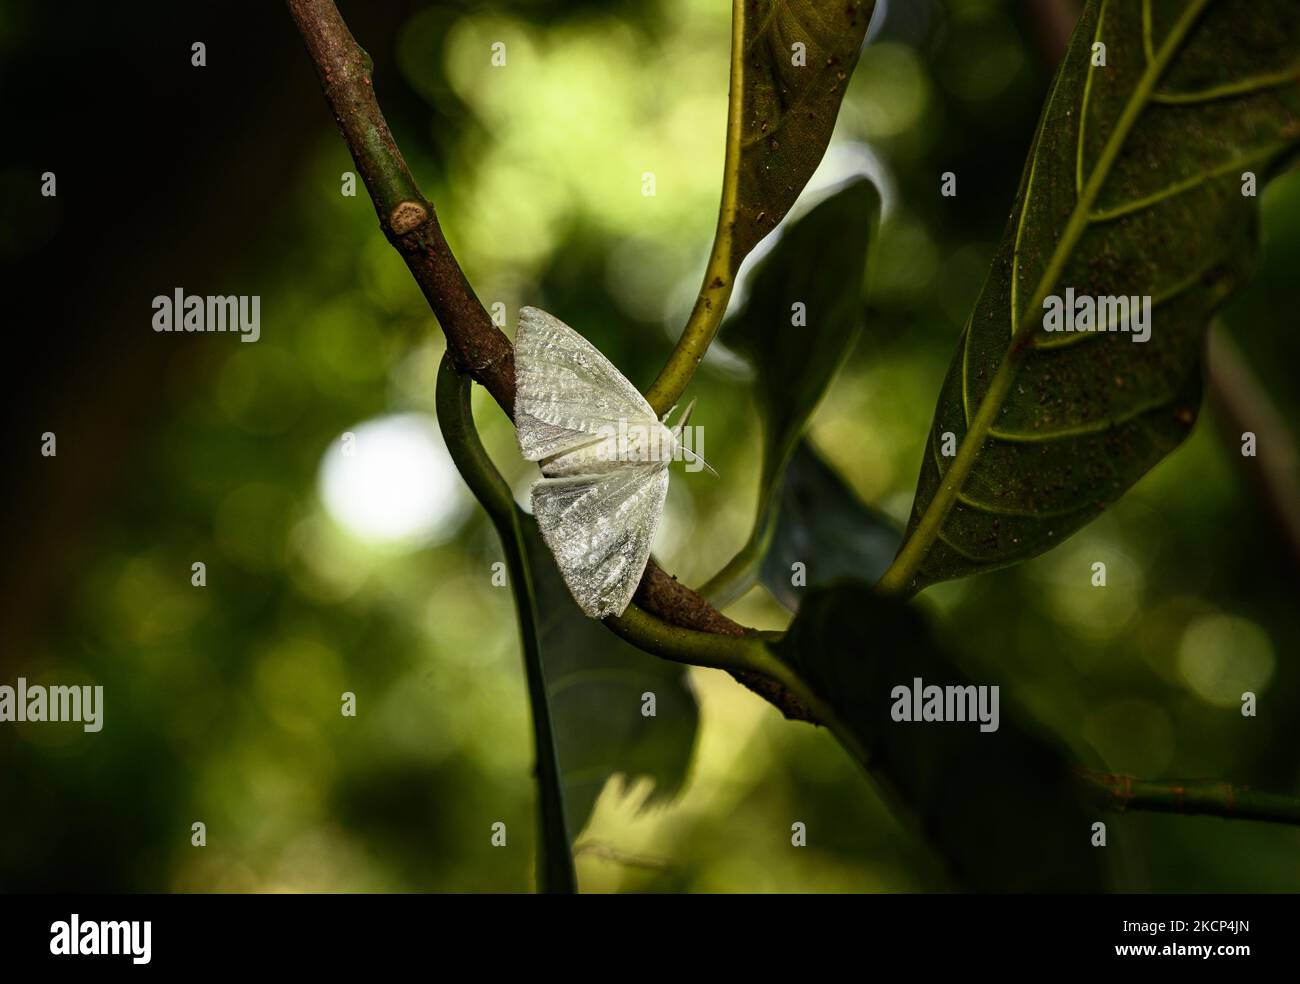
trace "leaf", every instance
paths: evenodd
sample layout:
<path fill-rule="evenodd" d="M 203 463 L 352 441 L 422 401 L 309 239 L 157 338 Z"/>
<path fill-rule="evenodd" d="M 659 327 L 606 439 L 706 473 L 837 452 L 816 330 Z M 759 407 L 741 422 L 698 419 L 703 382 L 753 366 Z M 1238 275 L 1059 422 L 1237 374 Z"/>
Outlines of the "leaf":
<path fill-rule="evenodd" d="M 645 397 L 661 415 L 677 402 L 717 331 L 742 261 L 788 212 L 821 161 L 830 140 L 851 73 L 856 65 L 876 0 L 733 0 L 730 89 L 722 195 L 714 242 L 701 289 L 687 325 L 675 349 Z"/>
<path fill-rule="evenodd" d="M 862 289 L 869 247 L 878 224 L 879 196 L 869 180 L 855 179 L 825 199 L 799 220 L 789 225 L 749 278 L 750 292 L 743 309 L 729 322 L 729 342 L 755 367 L 754 391 L 764 426 L 759 496 L 755 526 L 745 547 L 702 591 L 716 604 L 727 604 L 753 586 L 777 521 L 781 478 L 789 458 L 817 404 L 856 340 L 862 321 Z"/>
<path fill-rule="evenodd" d="M 775 530 L 761 568 L 761 581 L 779 602 L 791 611 L 797 611 L 807 589 L 846 577 L 858 577 L 874 581 L 887 569 L 901 538 L 901 531 L 891 518 L 863 504 L 839 476 L 805 440 L 797 445 L 784 473 Z M 806 585 L 798 588 L 792 584 L 793 564 L 805 564 Z"/>
<path fill-rule="evenodd" d="M 731 270 L 734 275 L 743 259 L 784 217 L 819 164 L 829 142 L 849 79 L 857 61 L 875 5 L 873 0 L 734 0 L 730 109 L 726 152 L 728 180 L 735 190 L 730 202 L 725 193 L 719 228 L 728 232 Z M 804 44 L 802 66 L 794 45 Z M 734 44 L 737 34 L 743 45 Z"/>
<path fill-rule="evenodd" d="M 787 228 L 749 279 L 750 291 L 744 307 L 728 325 L 728 342 L 753 365 L 756 376 L 755 390 L 764 424 L 762 479 L 763 496 L 768 497 L 812 413 L 852 347 L 861 328 L 863 283 L 869 246 L 879 219 L 879 196 L 869 179 L 854 179 Z"/>
<path fill-rule="evenodd" d="M 585 617 L 572 599 L 532 518 L 520 513 L 538 611 L 540 643 L 568 820 L 575 839 L 587 822 L 597 798 L 610 777 L 621 774 L 629 781 L 648 776 L 655 784 L 643 807 L 667 801 L 677 794 L 686 779 L 700 717 L 686 666 L 655 657 L 620 639 L 598 621 Z M 655 695 L 655 717 L 642 715 L 643 694 Z"/>
<path fill-rule="evenodd" d="M 809 592 L 785 637 L 772 648 L 829 705 L 860 745 L 871 773 L 898 809 L 915 821 L 963 887 L 978 891 L 1097 891 L 1107 887 L 1106 851 L 1091 846 L 1092 825 L 1098 818 L 1094 800 L 1062 747 L 1029 719 L 1018 714 L 999 691 L 998 729 L 983 733 L 977 723 L 950 721 L 894 721 L 895 687 L 911 688 L 918 677 L 924 686 L 963 687 L 974 685 L 934 640 L 920 613 L 908 604 L 875 593 L 865 582 L 847 580 Z"/>
<path fill-rule="evenodd" d="M 1048 98 L 1007 229 L 939 396 L 904 547 L 880 587 L 906 595 L 940 580 L 1005 566 L 1049 549 L 1090 521 L 1182 441 L 1194 423 L 1200 402 L 1200 364 L 1205 329 L 1213 312 L 1243 282 L 1255 252 L 1256 201 L 1242 195 L 1242 173 L 1269 171 L 1300 140 L 1300 8 L 1291 0 L 1190 0 L 1186 2 L 1092 2 L 1086 8 Z M 1152 300 L 1150 340 L 1136 344 L 1127 331 L 1062 334 L 1043 330 L 1044 301 L 1069 289 L 1091 296 L 1149 296 Z M 1104 44 L 1106 67 L 1092 67 L 1094 42 Z M 942 455 L 945 433 L 956 442 L 955 456 Z"/>

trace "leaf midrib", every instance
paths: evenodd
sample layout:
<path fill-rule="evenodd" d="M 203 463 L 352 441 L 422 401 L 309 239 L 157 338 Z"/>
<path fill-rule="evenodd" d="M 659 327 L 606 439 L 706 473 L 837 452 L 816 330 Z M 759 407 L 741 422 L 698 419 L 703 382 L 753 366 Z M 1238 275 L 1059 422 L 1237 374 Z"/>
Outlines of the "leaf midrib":
<path fill-rule="evenodd" d="M 999 412 L 1021 363 L 1029 352 L 1029 319 L 1058 280 L 1089 222 L 1091 210 L 1133 126 L 1149 102 L 1156 85 L 1201 13 L 1214 0 L 1192 0 L 1140 77 L 1078 198 L 1055 250 L 1025 309 L 1025 317 L 1016 323 L 1012 339 L 947 472 L 940 475 L 940 484 L 913 532 L 878 586 L 883 593 L 914 594 L 913 581 L 954 504 Z M 1019 236 L 1032 191 L 1034 163 L 1026 184 L 1013 256 L 1019 251 Z M 1098 16 L 1104 18 L 1105 2 Z M 1017 281 L 1013 271 L 1012 290 Z"/>

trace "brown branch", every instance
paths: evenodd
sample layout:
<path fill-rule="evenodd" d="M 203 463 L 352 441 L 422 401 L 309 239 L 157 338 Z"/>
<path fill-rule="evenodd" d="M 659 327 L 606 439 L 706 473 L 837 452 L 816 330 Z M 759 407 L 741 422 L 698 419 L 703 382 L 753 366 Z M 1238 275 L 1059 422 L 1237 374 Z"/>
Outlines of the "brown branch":
<path fill-rule="evenodd" d="M 441 326 L 455 365 L 485 387 L 508 414 L 513 415 L 515 379 L 512 344 L 491 319 L 468 282 L 445 239 L 432 204 L 421 194 L 378 106 L 371 79 L 372 61 L 352 36 L 333 0 L 286 0 L 315 66 L 324 94 L 374 204 L 384 235 L 403 257 Z"/>
<path fill-rule="evenodd" d="M 384 235 L 404 259 L 439 322 L 457 368 L 481 384 L 513 420 L 515 393 L 515 371 L 512 344 L 484 309 L 447 244 L 433 206 L 420 191 L 394 139 L 376 99 L 371 78 L 372 61 L 352 35 L 333 0 L 285 0 L 319 75 L 324 95 L 375 206 Z M 638 589 L 636 604 L 663 620 L 679 626 L 717 634 L 744 635 L 745 629 L 710 606 L 704 598 L 661 570 L 652 559 Z M 813 721 L 808 709 L 787 689 L 763 676 L 737 672 L 732 676 L 780 708 L 787 717 Z"/>

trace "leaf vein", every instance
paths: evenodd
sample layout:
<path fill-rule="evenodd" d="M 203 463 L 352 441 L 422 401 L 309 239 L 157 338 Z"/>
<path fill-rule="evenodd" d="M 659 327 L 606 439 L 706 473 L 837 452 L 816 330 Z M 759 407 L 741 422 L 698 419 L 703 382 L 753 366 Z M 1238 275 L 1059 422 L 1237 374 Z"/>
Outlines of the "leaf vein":
<path fill-rule="evenodd" d="M 1166 396 L 1139 404 L 1121 414 L 1054 430 L 1032 431 L 1013 431 L 989 428 L 988 436 L 1007 443 L 1046 443 L 1105 432 L 1119 427 L 1154 410 L 1171 405 L 1174 401 L 1174 396 Z"/>
<path fill-rule="evenodd" d="M 1039 351 L 1049 351 L 1069 347 L 1109 333 L 1108 327 L 1099 327 L 1093 332 L 1060 333 L 1050 334 L 1045 331 L 1038 333 L 1035 337 L 1033 348 Z M 1220 261 L 1216 259 L 1152 296 L 1152 305 L 1153 309 L 1178 297 L 1202 282 L 1215 269 L 1220 265 Z"/>
<path fill-rule="evenodd" d="M 1185 105 L 1196 104 L 1251 94 L 1282 86 L 1300 79 L 1300 65 L 1294 65 L 1277 72 L 1264 74 L 1199 90 L 1187 91 L 1156 91 L 1152 97 L 1154 102 L 1169 105 Z"/>
<path fill-rule="evenodd" d="M 1044 510 L 1018 509 L 990 504 L 963 493 L 958 495 L 958 502 L 968 507 L 990 515 L 996 515 L 1043 519 L 1050 518 L 1060 518 L 1079 512 L 1081 507 L 1072 507 L 1068 509 L 1056 510 Z"/>
<path fill-rule="evenodd" d="M 1167 199 L 1175 197 L 1240 168 L 1272 157 L 1286 148 L 1287 143 L 1271 144 L 1255 152 L 1226 162 L 1216 167 L 1176 182 L 1148 195 L 1105 209 L 1091 212 L 1088 217 L 1088 223 L 1104 223 L 1149 207 Z"/>
<path fill-rule="evenodd" d="M 1081 102 L 1076 143 L 1076 164 L 1075 187 L 1076 197 L 1081 194 L 1084 186 L 1083 163 L 1086 126 L 1089 108 L 1092 84 L 1094 76 L 1094 63 L 1090 55 L 1085 76 L 1084 89 Z M 1099 10 L 1098 21 L 1094 34 L 1094 45 L 1100 43 L 1108 2 L 1103 2 Z"/>
<path fill-rule="evenodd" d="M 1146 64 L 1150 64 L 1155 58 L 1154 50 L 1152 16 L 1151 4 L 1150 0 L 1143 0 L 1142 14 L 1143 44 Z"/>

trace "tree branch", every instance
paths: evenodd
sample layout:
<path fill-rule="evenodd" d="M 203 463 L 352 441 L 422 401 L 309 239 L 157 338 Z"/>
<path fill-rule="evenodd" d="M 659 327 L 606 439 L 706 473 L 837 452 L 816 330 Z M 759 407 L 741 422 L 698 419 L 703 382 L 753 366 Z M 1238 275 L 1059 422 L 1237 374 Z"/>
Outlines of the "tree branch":
<path fill-rule="evenodd" d="M 1252 791 L 1249 787 L 1214 781 L 1160 782 L 1083 770 L 1079 773 L 1094 789 L 1103 807 L 1120 811 L 1134 810 L 1192 815 L 1205 815 L 1300 825 L 1300 797 Z"/>
<path fill-rule="evenodd" d="M 286 0 L 316 69 L 327 101 L 374 204 L 384 235 L 403 257 L 443 329 L 454 363 L 485 387 L 508 414 L 513 415 L 515 379 L 512 343 L 495 325 L 470 286 L 445 239 L 432 204 L 421 194 L 378 106 L 371 79 L 372 60 L 352 36 L 333 0 Z"/>
<path fill-rule="evenodd" d="M 449 353 L 457 368 L 481 384 L 513 420 L 515 396 L 515 370 L 512 344 L 484 309 L 447 244 L 433 206 L 420 191 L 394 139 L 376 99 L 371 78 L 372 61 L 352 35 L 333 0 L 285 0 L 319 75 L 324 95 L 375 206 L 384 235 L 404 259 L 446 335 Z M 666 573 L 651 559 L 635 596 L 639 606 L 668 623 L 697 631 L 736 636 L 747 630 L 710 606 L 704 598 Z M 782 684 L 757 674 L 734 671 L 736 679 L 778 707 L 788 717 L 814 721 L 806 705 Z"/>

